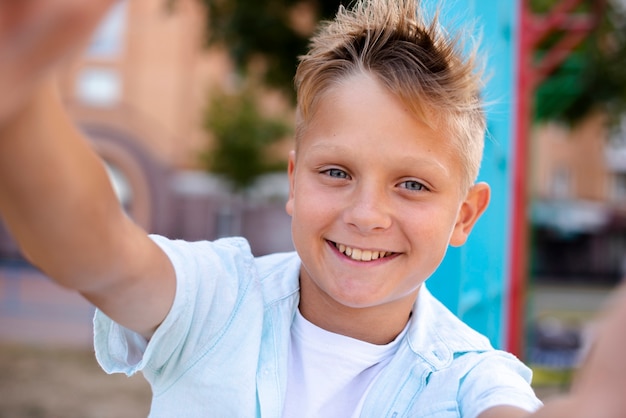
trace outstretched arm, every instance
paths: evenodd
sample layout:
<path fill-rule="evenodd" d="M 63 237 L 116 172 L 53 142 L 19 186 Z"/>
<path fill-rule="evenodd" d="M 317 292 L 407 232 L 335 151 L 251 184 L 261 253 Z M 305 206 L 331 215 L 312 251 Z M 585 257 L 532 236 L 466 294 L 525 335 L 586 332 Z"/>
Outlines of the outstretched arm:
<path fill-rule="evenodd" d="M 602 316 L 595 342 L 588 356 L 575 380 L 570 394 L 556 402 L 547 405 L 535 416 L 539 418 L 584 418 L 588 417 L 601 418 L 621 418 L 626 416 L 626 359 L 623 354 L 626 347 L 626 283 L 615 292 L 610 303 Z"/>
<path fill-rule="evenodd" d="M 56 90 L 51 73 L 59 61 L 77 49 L 113 1 L 109 0 L 32 0 L 25 2 L 0 0 L 0 15 L 3 20 L 0 29 L 0 91 L 9 92 L 0 103 L 0 213 L 28 259 L 61 285 L 77 290 L 115 321 L 148 337 L 164 318 L 170 307 L 175 293 L 174 272 L 165 254 L 123 212 L 112 189 L 103 164 L 66 114 Z"/>
<path fill-rule="evenodd" d="M 534 414 L 529 414 L 513 407 L 496 407 L 484 412 L 479 418 L 623 418 L 626 414 L 626 359 L 623 354 L 626 347 L 626 284 L 623 284 L 614 294 L 610 304 L 603 313 L 594 344 L 590 353 L 576 377 L 570 393 L 550 401 L 542 408 Z"/>

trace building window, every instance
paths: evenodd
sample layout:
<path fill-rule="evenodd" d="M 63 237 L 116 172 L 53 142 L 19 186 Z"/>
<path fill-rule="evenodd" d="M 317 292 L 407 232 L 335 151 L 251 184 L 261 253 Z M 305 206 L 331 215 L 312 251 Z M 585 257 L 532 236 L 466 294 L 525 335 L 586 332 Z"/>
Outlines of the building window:
<path fill-rule="evenodd" d="M 620 202 L 626 202 L 626 173 L 614 173 L 613 190 L 613 197 L 615 201 Z"/>
<path fill-rule="evenodd" d="M 550 186 L 550 193 L 553 198 L 560 199 L 566 199 L 570 197 L 571 193 L 571 174 L 569 169 L 565 167 L 558 167 L 553 171 Z"/>
<path fill-rule="evenodd" d="M 117 104 L 120 100 L 122 91 L 120 75 L 117 71 L 110 69 L 87 68 L 81 71 L 78 76 L 76 84 L 76 95 L 79 100 L 86 105 L 96 107 L 111 107 Z"/>
<path fill-rule="evenodd" d="M 123 47 L 123 40 L 126 24 L 126 15 L 127 1 L 119 1 L 111 9 L 96 31 L 87 49 L 86 54 L 88 58 L 95 58 L 100 59 L 115 58 L 121 54 Z"/>

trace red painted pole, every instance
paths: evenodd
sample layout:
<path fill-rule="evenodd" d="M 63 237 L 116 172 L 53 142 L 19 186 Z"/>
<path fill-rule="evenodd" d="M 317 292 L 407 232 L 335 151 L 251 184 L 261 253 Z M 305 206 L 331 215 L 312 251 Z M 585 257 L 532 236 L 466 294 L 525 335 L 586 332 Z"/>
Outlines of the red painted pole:
<path fill-rule="evenodd" d="M 595 0 L 594 8 L 590 14 L 570 15 L 581 0 L 561 0 L 546 17 L 540 18 L 533 14 L 529 8 L 527 0 L 519 0 L 518 52 L 516 94 L 517 98 L 515 136 L 513 143 L 512 206 L 511 250 L 509 276 L 506 349 L 519 357 L 523 355 L 524 316 L 525 312 L 526 286 L 529 273 L 529 252 L 528 191 L 527 185 L 530 143 L 530 129 L 533 117 L 533 100 L 536 86 L 562 63 L 576 46 L 597 26 L 604 11 L 606 0 Z M 556 31 L 564 31 L 563 38 L 547 52 L 539 63 L 535 64 L 533 53 L 538 44 L 550 33 Z"/>
<path fill-rule="evenodd" d="M 527 225 L 526 212 L 527 192 L 526 187 L 528 139 L 530 129 L 533 88 L 533 64 L 532 59 L 533 43 L 533 34 L 530 29 L 532 17 L 524 0 L 519 1 L 518 53 L 516 94 L 517 98 L 515 136 L 513 144 L 512 209 L 511 247 L 508 295 L 507 336 L 506 347 L 509 352 L 521 357 L 523 347 L 524 301 L 527 270 Z"/>

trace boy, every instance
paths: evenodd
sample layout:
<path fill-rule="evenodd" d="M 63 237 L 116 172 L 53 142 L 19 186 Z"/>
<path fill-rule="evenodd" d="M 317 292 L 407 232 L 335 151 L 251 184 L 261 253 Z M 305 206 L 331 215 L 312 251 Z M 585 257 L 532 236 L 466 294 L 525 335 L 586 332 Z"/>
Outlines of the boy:
<path fill-rule="evenodd" d="M 302 59 L 296 78 L 298 105 L 296 149 L 289 157 L 290 193 L 286 208 L 292 219 L 292 234 L 297 253 L 253 258 L 245 241 L 237 238 L 193 243 L 148 236 L 121 211 L 100 161 L 68 120 L 46 72 L 86 34 L 111 1 L 59 0 L 55 3 L 34 1 L 2 6 L 14 25 L 3 25 L 0 40 L 0 70 L 0 87 L 12 89 L 0 108 L 0 211 L 27 257 L 61 285 L 75 289 L 99 308 L 94 322 L 97 358 L 107 372 L 143 373 L 153 388 L 152 417 L 221 417 L 396 417 L 405 416 L 522 417 L 541 407 L 528 384 L 530 371 L 511 355 L 493 349 L 485 339 L 461 323 L 429 294 L 423 283 L 438 266 L 448 245 L 462 245 L 489 202 L 488 185 L 475 182 L 480 162 L 485 123 L 479 98 L 480 81 L 472 65 L 436 27 L 420 20 L 414 1 L 375 0 L 357 3 L 351 11 L 344 10 L 313 39 L 311 51 Z M 30 38 L 19 37 L 20 30 L 38 29 Z"/>

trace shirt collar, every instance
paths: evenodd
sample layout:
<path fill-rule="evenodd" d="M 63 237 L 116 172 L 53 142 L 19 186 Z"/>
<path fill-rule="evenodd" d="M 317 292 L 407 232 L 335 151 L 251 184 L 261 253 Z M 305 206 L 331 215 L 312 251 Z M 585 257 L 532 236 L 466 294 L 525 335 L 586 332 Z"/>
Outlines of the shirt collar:
<path fill-rule="evenodd" d="M 440 369 L 446 367 L 453 361 L 455 354 L 472 351 L 485 351 L 493 348 L 487 338 L 474 330 L 460 320 L 429 292 L 426 285 L 422 285 L 418 293 L 409 326 L 407 337 L 409 346 L 413 353 L 421 357 L 435 369 Z"/>

